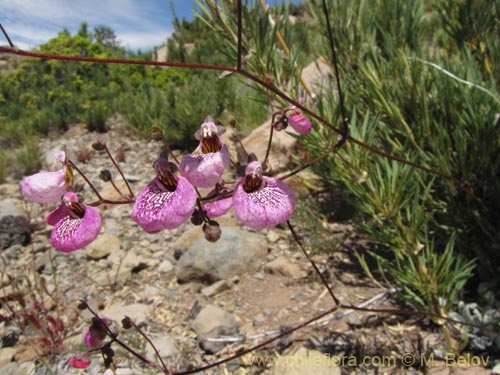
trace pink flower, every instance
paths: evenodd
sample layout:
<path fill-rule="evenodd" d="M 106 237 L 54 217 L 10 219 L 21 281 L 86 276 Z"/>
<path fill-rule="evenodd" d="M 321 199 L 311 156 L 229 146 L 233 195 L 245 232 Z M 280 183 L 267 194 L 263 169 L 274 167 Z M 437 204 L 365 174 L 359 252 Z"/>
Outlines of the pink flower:
<path fill-rule="evenodd" d="M 74 368 L 84 369 L 89 367 L 91 363 L 90 353 L 84 353 L 80 355 L 72 357 L 69 361 L 69 365 Z"/>
<path fill-rule="evenodd" d="M 92 324 L 88 327 L 84 335 L 84 341 L 89 349 L 94 349 L 100 346 L 106 337 L 106 329 L 105 325 L 107 324 L 107 318 L 99 318 L 94 317 L 92 320 Z"/>
<path fill-rule="evenodd" d="M 25 178 L 21 184 L 21 190 L 24 197 L 30 201 L 47 204 L 59 201 L 72 181 L 72 176 L 71 169 L 66 164 L 65 153 L 62 151 L 57 154 L 57 159 L 65 165 L 61 170 L 50 172 L 40 172 Z"/>
<path fill-rule="evenodd" d="M 298 133 L 302 135 L 308 134 L 311 130 L 312 126 L 311 122 L 309 120 L 302 112 L 295 108 L 291 113 L 287 115 L 288 122 L 293 129 Z"/>
<path fill-rule="evenodd" d="M 102 221 L 100 215 L 97 210 L 92 207 L 79 203 L 76 194 L 67 191 L 63 196 L 61 205 L 53 211 L 47 215 L 46 220 L 47 223 L 54 226 L 50 239 L 53 246 L 57 249 L 63 252 L 70 252 L 84 247 L 93 241 L 99 233 Z"/>
<path fill-rule="evenodd" d="M 282 181 L 262 175 L 262 167 L 260 162 L 255 161 L 248 164 L 246 168 L 246 176 L 238 179 L 233 196 L 233 204 L 236 217 L 249 227 L 256 229 L 260 229 L 269 228 L 285 222 L 291 217 L 295 206 L 295 197 L 291 188 Z"/>
<path fill-rule="evenodd" d="M 138 223 L 147 233 L 154 233 L 164 229 L 173 229 L 178 227 L 190 217 L 194 211 L 196 204 L 196 192 L 194 188 L 186 178 L 177 176 L 172 172 L 169 164 L 166 159 L 158 159 L 154 165 L 157 175 L 142 191 L 136 200 L 133 208 L 132 219 Z"/>
<path fill-rule="evenodd" d="M 220 181 L 221 176 L 225 169 L 230 164 L 230 156 L 226 145 L 221 140 L 219 136 L 222 132 L 223 127 L 217 126 L 212 122 L 210 118 L 207 118 L 208 121 L 202 124 L 197 134 L 200 139 L 200 143 L 193 153 L 185 157 L 180 164 L 179 168 L 182 175 L 190 181 L 195 187 L 209 187 L 213 186 Z"/>

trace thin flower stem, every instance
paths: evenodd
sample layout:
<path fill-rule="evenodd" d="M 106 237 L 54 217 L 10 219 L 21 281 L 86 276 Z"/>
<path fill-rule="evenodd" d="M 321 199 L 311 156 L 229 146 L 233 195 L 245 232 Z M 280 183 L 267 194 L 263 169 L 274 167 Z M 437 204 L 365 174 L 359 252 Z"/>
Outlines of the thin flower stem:
<path fill-rule="evenodd" d="M 241 71 L 242 69 L 242 13 L 241 0 L 238 0 L 237 3 L 237 67 L 236 71 Z"/>
<path fill-rule="evenodd" d="M 11 49 L 12 48 L 16 48 L 12 42 L 9 36 L 1 23 L 0 24 L 0 28 L 8 43 Z"/>
<path fill-rule="evenodd" d="M 195 69 L 212 70 L 232 72 L 237 72 L 236 68 L 227 66 L 223 66 L 203 64 L 191 63 L 169 62 L 150 61 L 133 59 L 102 58 L 79 56 L 66 56 L 41 53 L 23 50 L 13 47 L 0 47 L 0 53 L 5 53 L 37 58 L 61 60 L 66 61 L 73 61 L 97 63 L 114 64 L 141 65 L 186 68 Z"/>
<path fill-rule="evenodd" d="M 106 143 L 104 143 L 104 148 L 108 156 L 117 170 L 124 181 L 126 185 L 129 192 L 129 197 L 131 198 L 135 198 L 135 196 L 127 179 L 124 175 L 121 169 L 113 157 Z M 121 193 L 116 187 L 112 181 L 114 187 L 121 195 Z"/>
<path fill-rule="evenodd" d="M 82 171 L 78 168 L 78 166 L 69 159 L 68 158 L 67 162 L 71 167 L 75 169 L 86 182 L 93 191 L 96 194 L 99 199 L 99 201 L 103 201 L 103 198 L 95 187 Z"/>
<path fill-rule="evenodd" d="M 64 56 L 31 52 L 9 47 L 0 47 L 0 53 L 4 53 L 41 58 L 47 59 L 64 60 L 87 62 L 143 65 L 150 66 L 170 66 L 182 68 L 208 69 L 226 71 L 238 73 L 272 92 L 277 96 L 288 102 L 329 128 L 333 131 L 338 133 L 342 136 L 345 133 L 331 124 L 329 122 L 291 98 L 270 84 L 243 69 L 240 71 L 233 67 L 198 64 L 179 63 L 171 62 L 159 62 L 139 60 L 119 59 L 94 58 L 78 56 Z M 367 144 L 351 136 L 347 135 L 346 140 L 382 157 L 395 161 L 399 163 L 409 165 L 415 168 L 423 171 L 446 179 L 452 182 L 461 190 L 468 194 L 479 204 L 483 205 L 480 199 L 469 189 L 458 180 L 451 176 L 439 171 L 390 154 L 382 150 Z M 343 140 L 337 142 L 341 145 Z"/>
<path fill-rule="evenodd" d="M 339 104 L 342 118 L 342 124 L 343 126 L 341 134 L 341 138 L 338 142 L 334 148 L 338 148 L 344 144 L 347 141 L 349 129 L 349 121 L 346 115 L 345 107 L 338 66 L 333 35 L 332 34 L 332 29 L 330 23 L 329 15 L 327 7 L 325 0 L 322 0 L 323 12 L 326 20 L 327 32 L 328 37 L 330 45 L 330 49 L 332 54 L 332 60 L 338 93 L 339 100 Z"/>
<path fill-rule="evenodd" d="M 309 255 L 299 238 L 289 220 L 286 221 L 287 225 L 295 241 L 299 246 L 302 251 L 320 278 L 335 303 L 336 307 L 340 305 L 340 302 L 333 292 L 326 279 L 319 269 L 316 264 Z"/>
<path fill-rule="evenodd" d="M 128 318 L 133 327 L 137 330 L 136 331 L 140 333 L 153 349 L 159 360 L 166 374 L 171 374 L 171 373 L 162 359 L 158 350 L 151 340 L 130 318 L 126 317 L 124 318 Z"/>
<path fill-rule="evenodd" d="M 100 321 L 105 328 L 107 335 L 111 338 L 111 342 L 105 345 L 111 345 L 112 343 L 116 343 L 144 363 L 152 367 L 165 373 L 163 369 L 156 363 L 140 354 L 127 344 L 119 339 L 115 333 L 110 329 L 107 323 L 103 321 L 95 311 L 88 305 L 86 301 L 80 300 L 81 303 L 85 304 L 85 308 L 95 317 L 100 320 Z M 169 374 L 168 372 L 165 374 Z"/>
<path fill-rule="evenodd" d="M 273 342 L 278 340 L 324 317 L 334 312 L 338 309 L 338 306 L 334 306 L 334 307 L 310 319 L 295 326 L 288 330 L 276 336 L 246 350 L 238 351 L 238 353 L 207 365 L 196 369 L 187 371 L 179 372 L 174 372 L 173 375 L 187 375 L 205 371 L 231 361 L 268 345 Z"/>
<path fill-rule="evenodd" d="M 113 180 L 114 179 L 110 179 L 110 181 L 109 181 L 112 185 L 116 192 L 118 192 L 118 193 L 122 198 L 126 198 L 119 188 L 118 187 Z"/>
<path fill-rule="evenodd" d="M 267 170 L 268 165 L 267 165 L 272 143 L 274 128 L 274 119 L 276 115 L 276 113 L 274 113 L 274 108 L 269 94 L 269 90 L 266 89 L 266 96 L 270 109 L 273 114 L 271 122 L 271 130 L 270 128 L 268 143 L 264 159 L 262 163 L 262 165 L 266 167 Z"/>

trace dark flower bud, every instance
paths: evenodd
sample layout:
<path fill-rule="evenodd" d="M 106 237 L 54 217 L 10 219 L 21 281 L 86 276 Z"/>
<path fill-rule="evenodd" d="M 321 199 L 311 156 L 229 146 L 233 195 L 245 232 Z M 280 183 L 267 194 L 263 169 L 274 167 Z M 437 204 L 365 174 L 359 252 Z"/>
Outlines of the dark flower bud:
<path fill-rule="evenodd" d="M 154 141 L 162 141 L 164 140 L 164 136 L 162 131 L 161 130 L 161 129 L 155 127 L 151 133 L 150 135 L 150 139 Z"/>
<path fill-rule="evenodd" d="M 201 210 L 196 209 L 193 213 L 191 217 L 191 222 L 192 224 L 197 226 L 203 224 L 203 220 L 204 216 L 202 212 L 199 211 Z"/>
<path fill-rule="evenodd" d="M 286 115 L 282 115 L 274 124 L 273 122 L 273 128 L 277 131 L 281 131 L 287 128 L 288 126 L 288 118 Z"/>
<path fill-rule="evenodd" d="M 104 151 L 106 148 L 105 143 L 103 141 L 99 141 L 92 144 L 92 148 L 96 151 Z"/>
<path fill-rule="evenodd" d="M 107 346 L 103 347 L 101 351 L 104 356 L 107 357 L 113 357 L 115 354 L 114 350 L 112 349 L 110 345 L 105 345 Z"/>
<path fill-rule="evenodd" d="M 131 319 L 128 317 L 124 317 L 121 322 L 124 329 L 128 329 L 132 327 L 133 325 Z"/>
<path fill-rule="evenodd" d="M 221 230 L 219 225 L 216 221 L 210 220 L 209 222 L 204 224 L 203 226 L 203 230 L 205 235 L 205 239 L 210 242 L 214 242 L 218 241 L 221 236 Z"/>
<path fill-rule="evenodd" d="M 99 176 L 102 180 L 106 182 L 111 181 L 112 177 L 111 173 L 110 171 L 105 169 L 106 170 L 101 170 Z"/>

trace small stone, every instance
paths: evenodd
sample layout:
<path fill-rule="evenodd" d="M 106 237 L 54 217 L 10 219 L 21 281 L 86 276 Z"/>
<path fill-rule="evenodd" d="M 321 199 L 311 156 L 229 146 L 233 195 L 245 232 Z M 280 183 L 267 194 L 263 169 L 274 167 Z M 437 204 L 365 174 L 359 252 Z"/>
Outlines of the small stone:
<path fill-rule="evenodd" d="M 287 257 L 281 256 L 276 259 L 270 262 L 263 267 L 265 271 L 271 274 L 276 274 L 280 275 L 294 279 L 299 279 L 305 276 L 304 275 L 299 266 L 295 264 L 290 262 Z"/>
<path fill-rule="evenodd" d="M 214 283 L 213 284 L 202 289 L 201 293 L 206 297 L 211 297 L 222 292 L 223 291 L 230 289 L 230 287 L 229 283 L 225 280 L 221 280 Z"/>
<path fill-rule="evenodd" d="M 261 272 L 257 272 L 259 273 L 255 273 L 252 277 L 258 280 L 264 280 L 265 277 L 263 273 Z"/>
<path fill-rule="evenodd" d="M 270 243 L 274 243 L 279 240 L 280 236 L 276 231 L 272 230 L 270 230 L 267 234 L 267 238 Z"/>
<path fill-rule="evenodd" d="M 156 296 L 160 294 L 160 289 L 154 286 L 147 286 L 144 290 L 144 296 L 147 297 L 152 297 Z"/>
<path fill-rule="evenodd" d="M 175 343 L 174 339 L 167 334 L 165 334 L 161 336 L 154 336 L 150 337 L 150 338 L 154 345 L 157 349 L 162 359 L 171 358 L 175 357 L 179 353 Z M 146 350 L 146 356 L 150 358 L 155 358 L 156 354 L 153 349 L 149 344 Z"/>
<path fill-rule="evenodd" d="M 207 338 L 217 338 L 223 336 L 232 336 L 238 334 L 239 328 L 234 316 L 219 307 L 212 305 L 208 305 L 200 311 L 193 323 L 193 328 L 197 334 L 200 345 L 202 349 L 209 353 L 216 353 L 224 347 L 226 343 L 222 342 L 214 342 L 203 340 Z"/>
<path fill-rule="evenodd" d="M 121 242 L 119 238 L 113 235 L 103 234 L 84 249 L 86 253 L 88 258 L 95 260 L 99 260 L 108 256 L 112 253 L 119 253 L 121 246 Z"/>
<path fill-rule="evenodd" d="M 169 260 L 163 260 L 158 267 L 158 271 L 161 273 L 167 273 L 173 270 L 175 268 Z"/>
<path fill-rule="evenodd" d="M 38 242 L 34 243 L 34 252 L 37 253 L 46 251 L 47 247 L 47 245 L 43 242 Z"/>

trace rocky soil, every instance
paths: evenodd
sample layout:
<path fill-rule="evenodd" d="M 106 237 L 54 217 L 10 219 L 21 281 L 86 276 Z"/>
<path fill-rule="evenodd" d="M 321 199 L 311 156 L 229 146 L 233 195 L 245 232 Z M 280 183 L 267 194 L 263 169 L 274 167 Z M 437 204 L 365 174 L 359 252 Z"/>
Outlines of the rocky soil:
<path fill-rule="evenodd" d="M 92 316 L 85 310 L 78 318 L 77 301 L 84 300 L 102 316 L 106 317 L 121 339 L 154 361 L 156 355 L 136 330 L 121 328 L 120 321 L 125 315 L 130 317 L 155 344 L 168 367 L 176 371 L 203 366 L 238 352 L 326 311 L 335 305 L 286 227 L 257 232 L 242 227 L 231 212 L 219 220 L 224 234 L 217 243 L 206 242 L 200 228 L 188 223 L 175 230 L 152 235 L 144 232 L 130 219 L 131 207 L 126 205 L 100 207 L 104 225 L 100 237 L 85 249 L 68 254 L 60 253 L 51 247 L 48 238 L 51 228 L 43 222 L 49 208 L 24 201 L 19 192 L 19 181 L 12 180 L 0 186 L 1 301 L 0 316 L 0 374 L 103 374 L 104 368 L 98 353 L 94 353 L 92 366 L 84 371 L 68 368 L 68 358 L 85 350 L 81 336 Z M 205 372 L 215 374 L 347 374 L 418 373 L 441 374 L 454 373 L 485 374 L 490 372 L 480 367 L 448 367 L 441 356 L 443 345 L 439 332 L 416 317 L 342 310 L 257 351 Z M 312 256 L 342 302 L 373 307 L 394 307 L 391 293 L 367 278 L 358 265 L 353 251 L 366 245 L 366 240 L 357 235 L 349 222 L 324 224 L 324 233 L 332 242 L 331 249 Z M 110 131 L 104 136 L 136 193 L 153 178 L 152 164 L 160 150 L 159 144 L 136 139 L 128 134 L 119 120 L 113 119 Z M 102 192 L 105 197 L 118 198 L 109 183 L 101 182 L 97 177 L 103 168 L 118 176 L 107 158 L 89 150 L 97 135 L 86 131 L 82 125 L 74 125 L 66 134 L 42 143 L 48 169 L 55 168 L 54 153 L 64 147 Z M 158 373 L 115 345 L 117 375 Z M 422 354 L 434 360 L 428 369 L 420 366 L 421 356 L 409 370 L 401 365 L 403 353 Z M 96 199 L 78 175 L 75 181 L 80 194 L 89 202 Z M 362 358 L 381 359 L 384 355 L 393 362 L 360 364 Z M 298 232 L 304 242 L 310 243 L 310 233 L 301 232 L 302 224 L 298 223 Z"/>

